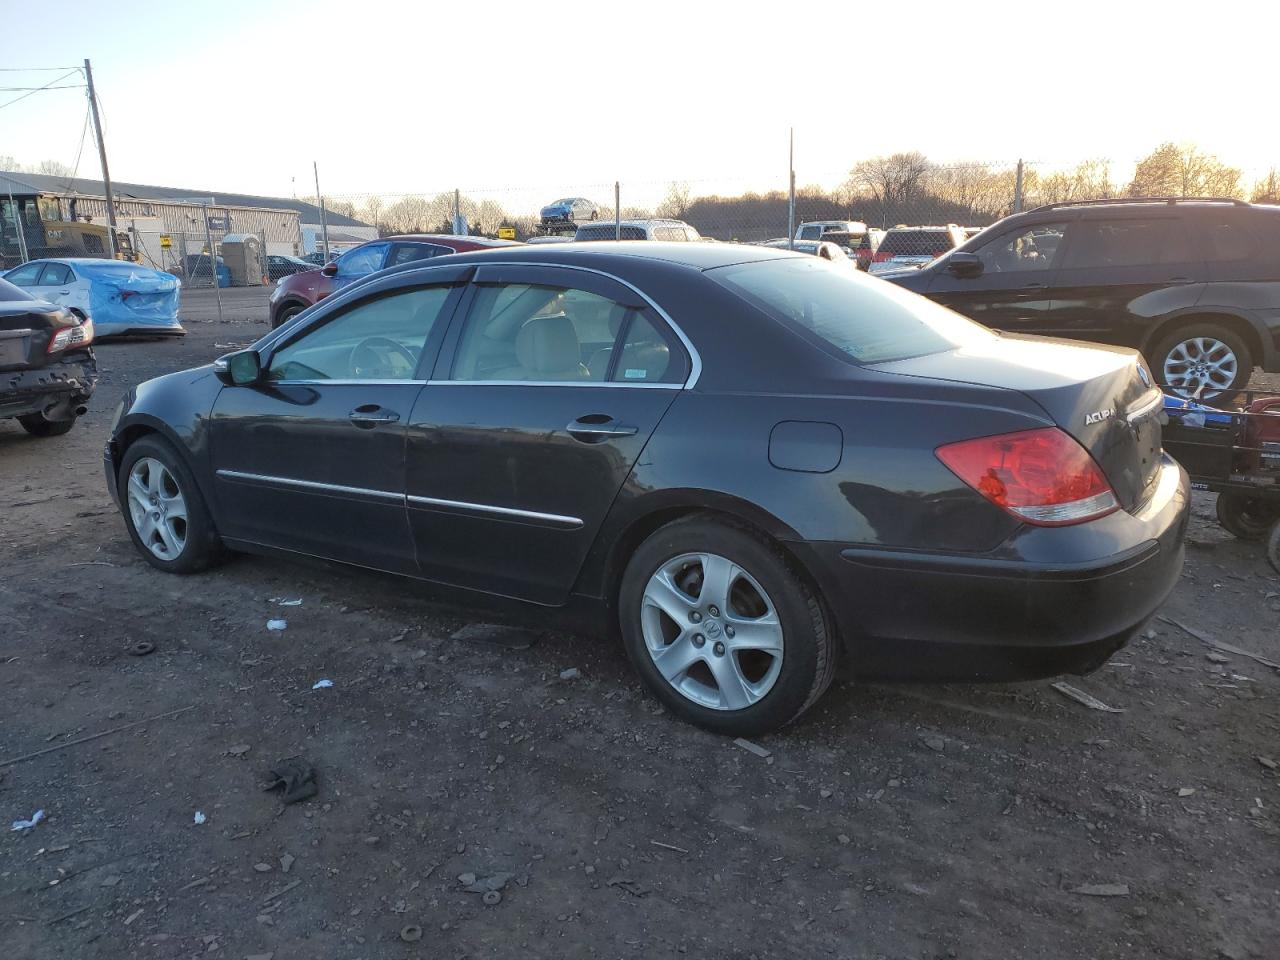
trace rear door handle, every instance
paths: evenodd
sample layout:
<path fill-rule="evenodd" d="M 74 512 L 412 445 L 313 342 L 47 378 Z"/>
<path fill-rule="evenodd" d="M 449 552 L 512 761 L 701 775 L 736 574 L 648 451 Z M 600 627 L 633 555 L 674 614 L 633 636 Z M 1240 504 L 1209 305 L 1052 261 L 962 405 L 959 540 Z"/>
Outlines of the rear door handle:
<path fill-rule="evenodd" d="M 349 418 L 358 428 L 369 429 L 379 424 L 399 422 L 400 415 L 394 411 L 388 410 L 377 404 L 371 404 L 360 405 L 351 411 Z"/>
<path fill-rule="evenodd" d="M 577 440 L 588 443 L 600 443 L 612 437 L 633 436 L 639 431 L 637 427 L 620 423 L 615 419 L 603 414 L 595 414 L 582 417 L 570 423 L 566 428 L 567 432 Z"/>

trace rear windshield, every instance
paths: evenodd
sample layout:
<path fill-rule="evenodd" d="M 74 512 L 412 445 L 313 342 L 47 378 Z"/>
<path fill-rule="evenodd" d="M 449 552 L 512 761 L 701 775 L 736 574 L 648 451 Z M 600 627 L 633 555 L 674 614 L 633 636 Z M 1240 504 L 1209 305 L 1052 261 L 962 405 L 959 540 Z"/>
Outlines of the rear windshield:
<path fill-rule="evenodd" d="M 945 231 L 904 230 L 887 232 L 877 252 L 894 256 L 936 256 L 951 249 L 952 245 L 950 235 Z"/>
<path fill-rule="evenodd" d="M 615 224 L 602 224 L 597 226 L 585 227 L 579 227 L 575 239 L 580 241 L 611 240 L 615 239 Z M 620 231 L 620 240 L 645 240 L 646 236 L 644 228 L 640 227 L 623 225 Z"/>
<path fill-rule="evenodd" d="M 32 296 L 18 287 L 4 279 L 0 279 L 0 301 L 13 301 L 34 300 Z"/>
<path fill-rule="evenodd" d="M 894 285 L 814 257 L 790 258 L 739 264 L 709 270 L 705 273 L 768 314 L 854 361 L 870 364 L 924 355 L 987 341 L 996 336 L 990 330 L 928 300 Z"/>

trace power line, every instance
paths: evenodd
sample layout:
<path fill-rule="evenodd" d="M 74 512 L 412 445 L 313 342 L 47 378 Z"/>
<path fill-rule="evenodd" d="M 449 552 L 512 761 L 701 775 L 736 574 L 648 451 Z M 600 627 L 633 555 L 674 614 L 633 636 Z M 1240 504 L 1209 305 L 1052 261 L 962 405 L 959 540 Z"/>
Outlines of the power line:
<path fill-rule="evenodd" d="M 56 78 L 43 86 L 31 90 L 7 102 L 0 104 L 0 109 L 3 109 L 31 96 L 40 91 L 45 90 L 79 72 L 78 68 Z"/>
<path fill-rule="evenodd" d="M 19 68 L 6 68 L 0 67 L 0 72 L 53 72 L 73 70 L 77 71 L 81 69 L 80 67 L 41 67 Z"/>
<path fill-rule="evenodd" d="M 0 87 L 0 92 L 19 92 L 23 91 L 36 92 L 44 90 L 77 89 L 83 89 L 86 84 L 67 84 L 69 85 L 32 87 Z"/>

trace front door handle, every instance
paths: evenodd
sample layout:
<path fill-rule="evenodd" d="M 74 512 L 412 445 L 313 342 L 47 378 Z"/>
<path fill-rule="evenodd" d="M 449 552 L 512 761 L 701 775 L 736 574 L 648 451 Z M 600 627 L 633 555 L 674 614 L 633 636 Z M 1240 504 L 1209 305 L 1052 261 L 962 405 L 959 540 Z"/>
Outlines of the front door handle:
<path fill-rule="evenodd" d="M 639 431 L 637 427 L 620 423 L 614 418 L 601 414 L 595 414 L 582 417 L 570 423 L 566 428 L 567 432 L 577 440 L 588 443 L 600 443 L 612 437 L 633 436 Z"/>
<path fill-rule="evenodd" d="M 362 429 L 370 429 L 379 424 L 399 422 L 400 415 L 394 411 L 388 410 L 377 404 L 371 404 L 360 405 L 351 411 L 349 418 L 353 424 Z"/>

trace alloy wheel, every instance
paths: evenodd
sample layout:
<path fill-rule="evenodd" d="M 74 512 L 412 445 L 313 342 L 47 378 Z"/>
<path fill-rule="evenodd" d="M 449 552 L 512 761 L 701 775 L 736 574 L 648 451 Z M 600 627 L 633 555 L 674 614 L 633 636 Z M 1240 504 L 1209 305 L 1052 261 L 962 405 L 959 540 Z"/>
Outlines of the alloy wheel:
<path fill-rule="evenodd" d="M 1197 336 L 1178 342 L 1168 351 L 1163 364 L 1164 383 L 1181 395 L 1193 399 L 1205 394 L 1215 395 L 1232 387 L 1239 373 L 1239 360 L 1232 348 L 1222 341 L 1210 336 Z"/>
<path fill-rule="evenodd" d="M 714 553 L 690 553 L 670 559 L 652 574 L 645 588 L 641 606 L 641 629 L 646 648 L 660 675 L 685 698 L 704 707 L 725 711 L 746 709 L 764 698 L 776 684 L 783 662 L 784 638 L 777 610 L 760 583 L 738 564 Z"/>
<path fill-rule="evenodd" d="M 128 505 L 133 526 L 140 540 L 153 555 L 168 562 L 177 559 L 185 549 L 187 534 L 187 504 L 180 487 L 170 470 L 158 459 L 143 456 L 130 469 L 127 487 Z"/>

